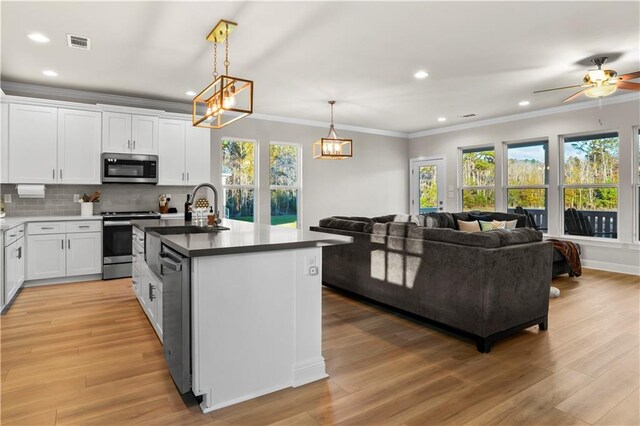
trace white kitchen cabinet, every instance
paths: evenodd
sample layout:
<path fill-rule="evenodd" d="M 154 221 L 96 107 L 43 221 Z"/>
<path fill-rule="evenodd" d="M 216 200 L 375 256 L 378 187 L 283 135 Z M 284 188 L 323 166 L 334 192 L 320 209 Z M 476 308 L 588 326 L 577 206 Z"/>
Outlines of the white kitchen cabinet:
<path fill-rule="evenodd" d="M 159 185 L 193 185 L 211 180 L 210 166 L 211 162 L 210 139 L 210 133 L 209 129 L 195 128 L 188 121 L 172 119 L 161 119 L 159 126 L 159 160 L 160 164 Z"/>
<path fill-rule="evenodd" d="M 9 118 L 9 104 L 0 103 L 0 183 L 7 183 L 9 180 L 8 154 Z M 2 258 L 1 254 L 0 258 Z"/>
<path fill-rule="evenodd" d="M 103 124 L 102 141 L 102 151 L 111 153 L 140 154 L 158 154 L 158 118 L 153 116 L 136 115 L 124 113 L 112 112 L 103 112 L 102 117 Z"/>
<path fill-rule="evenodd" d="M 95 274 L 101 273 L 102 269 L 102 240 L 100 232 L 86 232 L 80 233 L 67 234 L 66 272 L 66 276 L 73 276 Z"/>
<path fill-rule="evenodd" d="M 159 120 L 159 184 L 164 185 L 184 185 L 186 182 L 185 159 L 185 121 L 181 120 L 165 119 Z"/>
<path fill-rule="evenodd" d="M 194 127 L 189 121 L 186 124 L 185 158 L 186 182 L 189 185 L 194 185 L 205 182 L 211 182 L 211 133 L 210 129 Z"/>
<path fill-rule="evenodd" d="M 24 241 L 24 237 L 18 237 L 5 247 L 3 255 L 4 259 L 4 285 L 2 301 L 3 306 L 11 301 L 25 280 L 25 264 Z M 6 239 L 5 242 L 11 241 L 11 239 Z M 9 230 L 8 233 L 14 230 Z"/>
<path fill-rule="evenodd" d="M 45 279 L 63 277 L 66 275 L 66 234 L 43 234 L 41 235 L 28 235 L 27 240 L 27 276 L 28 280 Z"/>
<path fill-rule="evenodd" d="M 58 123 L 57 108 L 53 107 L 35 106 L 19 104 L 11 104 L 9 110 L 9 135 L 8 139 L 9 173 L 9 183 L 56 183 L 58 178 L 57 169 L 57 139 L 58 135 L 57 128 Z"/>
<path fill-rule="evenodd" d="M 101 126 L 102 122 L 100 112 L 63 109 L 58 109 L 58 182 L 73 184 L 100 184 Z"/>
<path fill-rule="evenodd" d="M 144 242 L 144 233 L 134 227 L 133 232 L 134 236 L 132 246 L 133 257 L 132 274 L 132 288 L 142 308 L 149 320 L 160 340 L 162 342 L 163 305 L 162 282 L 149 268 L 144 257 L 144 249 L 142 249 Z"/>

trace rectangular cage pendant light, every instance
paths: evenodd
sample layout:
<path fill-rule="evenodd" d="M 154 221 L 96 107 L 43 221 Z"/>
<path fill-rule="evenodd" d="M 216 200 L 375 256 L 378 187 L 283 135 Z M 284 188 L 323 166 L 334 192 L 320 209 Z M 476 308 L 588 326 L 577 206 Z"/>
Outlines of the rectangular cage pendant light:
<path fill-rule="evenodd" d="M 333 100 L 328 102 L 331 107 L 331 122 L 328 136 L 320 139 L 313 143 L 313 159 L 327 159 L 338 160 L 351 158 L 353 155 L 353 143 L 352 139 L 342 138 L 339 137 L 335 130 L 333 119 L 333 110 L 335 102 Z"/>
<path fill-rule="evenodd" d="M 226 126 L 253 113 L 253 81 L 229 75 L 229 64 L 228 53 L 229 35 L 238 26 L 235 22 L 221 20 L 207 36 L 207 40 L 213 42 L 214 52 L 213 58 L 214 62 L 213 82 L 194 97 L 192 105 L 192 122 L 194 127 L 200 127 L 218 129 Z M 225 56 L 224 61 L 225 73 L 219 76 L 217 72 L 217 44 L 225 42 Z"/>

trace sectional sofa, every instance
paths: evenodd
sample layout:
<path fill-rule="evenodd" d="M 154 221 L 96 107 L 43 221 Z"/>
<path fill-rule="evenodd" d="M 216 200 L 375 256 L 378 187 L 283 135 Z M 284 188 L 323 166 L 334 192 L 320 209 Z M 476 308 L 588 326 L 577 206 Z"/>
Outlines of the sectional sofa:
<path fill-rule="evenodd" d="M 474 339 L 480 352 L 486 353 L 497 340 L 526 328 L 536 325 L 542 330 L 546 330 L 553 257 L 552 243 L 543 241 L 541 232 L 525 227 L 526 220 L 524 216 L 493 212 L 483 214 L 497 220 L 517 220 L 516 228 L 511 230 L 499 229 L 471 233 L 457 230 L 456 221 L 469 219 L 469 213 L 438 213 L 417 216 L 395 215 L 374 218 L 360 217 L 332 217 L 321 220 L 318 226 L 310 230 L 352 236 L 354 244 L 327 247 L 323 248 L 323 282 L 327 285 L 418 317 L 440 327 Z"/>

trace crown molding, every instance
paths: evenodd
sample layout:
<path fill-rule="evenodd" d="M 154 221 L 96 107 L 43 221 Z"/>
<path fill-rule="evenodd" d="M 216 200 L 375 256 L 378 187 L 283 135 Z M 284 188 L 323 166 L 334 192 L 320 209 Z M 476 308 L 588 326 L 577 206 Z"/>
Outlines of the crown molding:
<path fill-rule="evenodd" d="M 409 139 L 413 139 L 421 137 L 475 128 L 504 123 L 518 121 L 538 117 L 567 112 L 587 109 L 599 107 L 601 105 L 610 105 L 635 101 L 640 102 L 640 94 L 632 93 L 612 97 L 577 103 L 564 105 L 504 116 L 480 120 L 468 123 L 421 131 L 407 134 Z"/>

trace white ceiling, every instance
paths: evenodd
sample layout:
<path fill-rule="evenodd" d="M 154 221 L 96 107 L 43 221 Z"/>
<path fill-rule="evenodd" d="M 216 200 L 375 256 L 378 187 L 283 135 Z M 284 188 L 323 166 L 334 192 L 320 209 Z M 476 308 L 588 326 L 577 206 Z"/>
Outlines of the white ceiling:
<path fill-rule="evenodd" d="M 604 53 L 621 54 L 609 67 L 623 73 L 640 70 L 640 2 L 343 2 L 5 2 L 1 4 L 2 23 L 1 80 L 187 102 L 186 90 L 199 90 L 210 81 L 212 47 L 204 38 L 219 19 L 224 18 L 240 23 L 231 38 L 231 74 L 255 80 L 255 113 L 311 120 L 328 121 L 327 99 L 336 99 L 336 123 L 404 132 L 412 132 L 468 122 L 459 115 L 474 113 L 482 119 L 556 106 L 573 91 L 569 90 L 533 95 L 534 90 L 580 83 L 587 67 L 577 62 Z M 66 47 L 66 33 L 91 37 L 92 51 L 86 52 Z M 41 32 L 52 39 L 47 45 L 35 44 L 25 36 L 31 32 Z M 426 80 L 415 80 L 412 74 L 422 68 L 431 74 Z M 52 78 L 41 74 L 43 69 L 54 69 L 60 76 Z M 526 109 L 517 105 L 524 99 L 532 101 Z M 436 122 L 439 116 L 447 116 L 446 123 Z"/>

